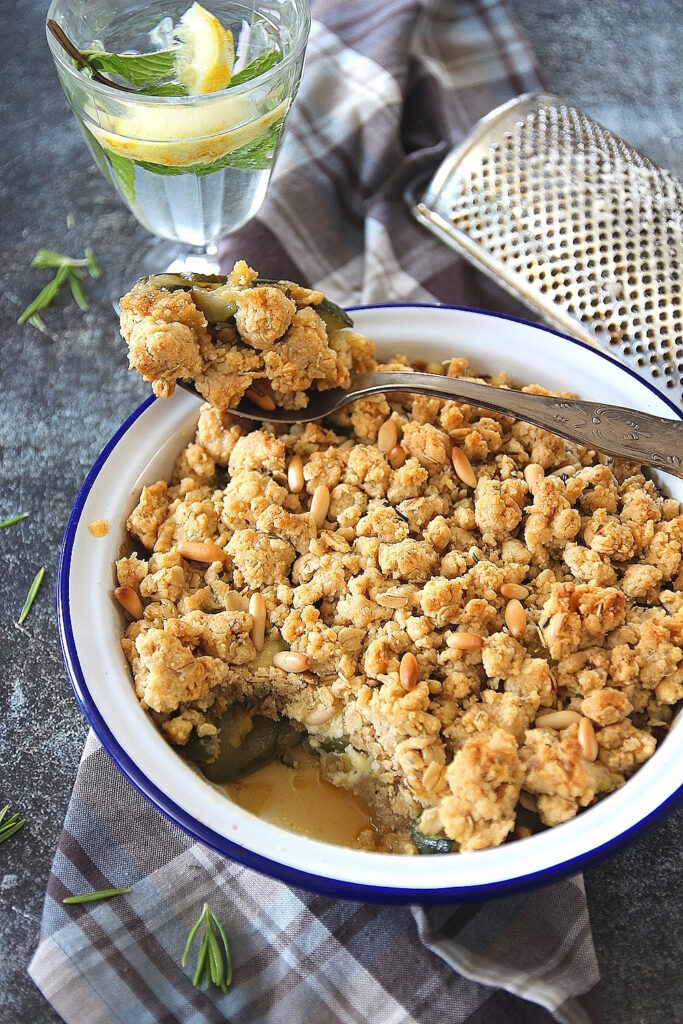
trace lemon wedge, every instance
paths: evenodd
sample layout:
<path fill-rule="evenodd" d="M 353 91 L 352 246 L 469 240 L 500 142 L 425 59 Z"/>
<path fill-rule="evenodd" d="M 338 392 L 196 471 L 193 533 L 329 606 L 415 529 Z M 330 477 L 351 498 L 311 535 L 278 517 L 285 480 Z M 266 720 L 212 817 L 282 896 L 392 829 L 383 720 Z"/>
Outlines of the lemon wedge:
<path fill-rule="evenodd" d="M 175 74 L 178 81 L 187 88 L 189 95 L 202 95 L 223 89 L 229 84 L 235 59 L 232 33 L 223 27 L 217 18 L 196 2 L 183 14 L 178 27 L 178 35 L 181 41 L 176 59 Z"/>

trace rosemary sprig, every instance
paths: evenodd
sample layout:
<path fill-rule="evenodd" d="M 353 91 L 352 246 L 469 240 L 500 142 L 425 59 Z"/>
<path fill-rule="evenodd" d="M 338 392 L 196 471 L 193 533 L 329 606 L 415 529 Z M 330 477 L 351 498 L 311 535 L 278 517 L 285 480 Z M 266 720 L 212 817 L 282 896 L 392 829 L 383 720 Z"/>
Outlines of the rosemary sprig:
<path fill-rule="evenodd" d="M 131 893 L 133 888 L 127 887 L 122 888 L 113 888 L 94 891 L 87 893 L 73 895 L 63 899 L 63 904 L 70 905 L 77 905 L 107 899 L 119 895 Z"/>
<path fill-rule="evenodd" d="M 232 966 L 228 940 L 222 926 L 205 901 L 200 917 L 193 926 L 189 934 L 182 959 L 182 966 L 185 967 L 192 943 L 199 930 L 203 927 L 199 944 L 198 960 L 193 980 L 194 987 L 200 987 L 203 980 L 207 988 L 213 983 L 225 993 L 232 982 Z"/>
<path fill-rule="evenodd" d="M 39 249 L 30 265 L 36 269 L 55 269 L 56 273 L 53 278 L 41 291 L 17 319 L 19 324 L 29 322 L 40 331 L 45 332 L 46 326 L 39 313 L 53 302 L 64 283 L 68 281 L 73 296 L 78 305 L 83 311 L 87 311 L 89 306 L 81 284 L 85 269 L 93 280 L 102 276 L 102 270 L 92 249 L 87 246 L 84 258 L 73 258 L 49 249 Z"/>
<path fill-rule="evenodd" d="M 23 607 L 18 620 L 19 625 L 23 624 L 31 608 L 43 579 L 45 572 L 45 568 L 41 567 L 35 576 L 30 588 Z"/>
<path fill-rule="evenodd" d="M 6 519 L 0 522 L 0 529 L 8 527 L 13 525 L 21 521 L 29 516 L 31 514 L 28 512 L 22 512 Z"/>
<path fill-rule="evenodd" d="M 6 804 L 0 811 L 0 843 L 4 842 L 21 829 L 26 824 L 25 820 L 15 813 L 7 817 L 10 805 Z"/>

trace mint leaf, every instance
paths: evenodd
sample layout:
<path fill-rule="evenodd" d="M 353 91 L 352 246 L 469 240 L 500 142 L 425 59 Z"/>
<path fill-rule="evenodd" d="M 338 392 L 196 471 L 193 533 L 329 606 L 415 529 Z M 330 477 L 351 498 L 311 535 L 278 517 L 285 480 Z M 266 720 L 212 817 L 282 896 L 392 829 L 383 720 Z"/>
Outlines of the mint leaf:
<path fill-rule="evenodd" d="M 135 86 L 142 86 L 150 83 L 154 83 L 171 76 L 175 66 L 176 53 L 175 49 L 157 51 L 150 53 L 121 55 L 113 53 L 88 50 L 82 51 L 83 56 L 93 68 L 101 72 L 119 75 Z"/>
<path fill-rule="evenodd" d="M 162 96 L 183 96 L 187 95 L 187 89 L 183 86 L 176 82 L 166 82 L 166 83 L 146 85 L 139 90 L 143 95 Z"/>
<path fill-rule="evenodd" d="M 127 201 L 132 205 L 136 200 L 134 184 L 134 166 L 131 160 L 107 150 L 106 157 L 120 185 L 122 191 Z"/>
<path fill-rule="evenodd" d="M 232 77 L 227 88 L 241 84 L 254 78 L 264 73 L 268 70 L 281 59 L 281 54 L 279 50 L 275 49 L 271 49 L 261 54 L 248 64 L 240 71 Z"/>

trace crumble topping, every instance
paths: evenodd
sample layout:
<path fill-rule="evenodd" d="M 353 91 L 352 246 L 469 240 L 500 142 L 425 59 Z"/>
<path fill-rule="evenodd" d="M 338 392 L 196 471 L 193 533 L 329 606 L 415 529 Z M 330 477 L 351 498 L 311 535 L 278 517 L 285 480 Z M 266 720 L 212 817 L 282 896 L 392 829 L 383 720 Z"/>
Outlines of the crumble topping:
<path fill-rule="evenodd" d="M 683 696 L 683 516 L 678 502 L 666 497 L 633 465 L 606 459 L 543 431 L 462 403 L 399 394 L 356 402 L 321 424 L 254 427 L 223 409 L 203 405 L 194 439 L 178 457 L 173 479 L 145 486 L 127 524 L 132 550 L 116 563 L 118 586 L 136 594 L 143 612 L 128 622 L 123 643 L 140 702 L 176 746 L 217 736 L 225 710 L 237 705 L 251 715 L 288 719 L 305 727 L 327 778 L 364 796 L 383 831 L 363 841 L 385 850 L 414 851 L 409 827 L 453 841 L 453 850 L 470 851 L 498 845 L 513 834 L 562 823 L 619 786 L 654 752 Z M 351 369 L 376 369 L 371 343 L 349 329 L 328 334 L 313 308 L 321 293 L 256 286 L 243 267 L 234 338 L 221 358 L 244 358 L 237 395 L 247 378 L 268 375 L 278 399 L 299 402 L 302 388 L 343 384 Z M 150 293 L 140 289 L 123 301 L 122 327 L 137 367 L 154 377 L 157 393 L 170 393 L 180 373 L 223 373 L 206 353 L 215 344 L 186 292 Z M 379 429 L 393 419 L 405 460 L 395 468 L 377 443 Z M 261 594 L 266 610 L 264 646 L 256 645 L 250 599 Z M 453 448 L 465 454 L 477 479 L 473 489 L 454 470 Z M 303 487 L 290 489 L 287 468 L 295 455 L 303 461 Z M 454 357 L 442 369 L 451 376 L 468 374 L 467 361 Z M 524 610 L 520 626 L 510 614 L 509 586 Z M 321 487 L 328 495 L 322 523 L 314 510 Z M 417 679 L 404 669 L 408 653 L 416 659 Z M 406 369 L 407 360 L 399 354 L 386 367 Z"/>

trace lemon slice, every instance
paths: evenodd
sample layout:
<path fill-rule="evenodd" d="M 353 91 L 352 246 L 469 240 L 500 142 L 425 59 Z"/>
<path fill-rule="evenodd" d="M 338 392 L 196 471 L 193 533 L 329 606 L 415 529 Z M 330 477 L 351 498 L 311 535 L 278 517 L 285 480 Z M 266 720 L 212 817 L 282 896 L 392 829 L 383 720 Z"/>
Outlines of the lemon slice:
<path fill-rule="evenodd" d="M 270 126 L 286 115 L 290 101 L 285 100 L 257 118 L 248 98 L 240 95 L 232 96 L 229 91 L 201 104 L 166 104 L 161 108 L 153 104 L 138 104 L 123 117 L 109 116 L 106 125 L 97 124 L 96 117 L 102 119 L 100 111 L 86 109 L 85 126 L 104 148 L 126 158 L 178 168 L 214 161 L 262 136 Z"/>
<path fill-rule="evenodd" d="M 235 59 L 232 33 L 223 27 L 217 18 L 196 2 L 182 16 L 178 29 L 181 44 L 176 58 L 175 73 L 177 80 L 186 87 L 190 95 L 201 95 L 221 90 L 229 84 Z"/>

